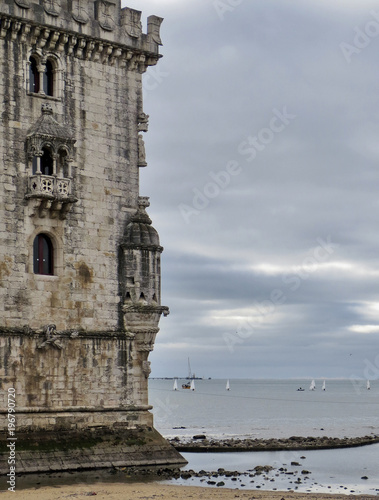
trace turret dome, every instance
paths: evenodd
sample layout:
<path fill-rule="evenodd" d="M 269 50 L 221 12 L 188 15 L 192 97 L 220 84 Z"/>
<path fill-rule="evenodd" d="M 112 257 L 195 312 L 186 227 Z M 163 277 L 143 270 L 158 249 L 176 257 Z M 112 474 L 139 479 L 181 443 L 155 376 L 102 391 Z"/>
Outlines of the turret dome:
<path fill-rule="evenodd" d="M 163 250 L 160 246 L 159 236 L 158 233 L 152 225 L 152 221 L 146 212 L 146 208 L 150 205 L 148 197 L 139 197 L 138 202 L 138 209 L 127 226 L 124 234 L 123 245 L 135 247 L 154 247 Z"/>

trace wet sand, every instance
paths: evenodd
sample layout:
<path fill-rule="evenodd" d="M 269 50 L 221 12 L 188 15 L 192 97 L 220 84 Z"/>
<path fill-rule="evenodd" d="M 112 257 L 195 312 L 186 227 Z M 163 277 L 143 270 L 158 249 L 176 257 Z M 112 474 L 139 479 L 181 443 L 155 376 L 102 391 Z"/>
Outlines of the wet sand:
<path fill-rule="evenodd" d="M 161 483 L 137 483 L 127 484 L 115 483 L 111 484 L 103 483 L 96 483 L 92 485 L 85 484 L 42 487 L 16 491 L 15 493 L 9 492 L 0 492 L 1 500 L 27 499 L 32 500 L 65 500 L 76 499 L 81 500 L 90 497 L 107 500 L 168 500 L 175 499 L 180 500 L 195 499 L 236 500 L 234 499 L 255 500 L 309 500 L 313 499 L 322 500 L 345 500 L 350 499 L 359 500 L 379 498 L 377 496 L 363 495 L 341 495 L 302 493 L 275 491 L 258 491 L 231 489 L 193 487 L 165 485 Z"/>

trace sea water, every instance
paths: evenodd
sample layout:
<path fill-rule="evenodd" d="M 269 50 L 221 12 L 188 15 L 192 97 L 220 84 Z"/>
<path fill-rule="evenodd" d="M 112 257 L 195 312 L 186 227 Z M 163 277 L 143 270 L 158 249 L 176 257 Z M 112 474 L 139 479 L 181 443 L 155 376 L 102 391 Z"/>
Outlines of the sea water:
<path fill-rule="evenodd" d="M 323 380 L 316 380 L 316 390 L 309 391 L 310 380 L 230 380 L 230 391 L 226 391 L 226 380 L 195 380 L 195 391 L 180 388 L 184 381 L 178 380 L 178 391 L 173 391 L 173 380 L 152 379 L 149 384 L 149 401 L 153 406 L 155 427 L 166 437 L 191 437 L 195 434 L 206 433 L 208 437 L 223 437 L 247 436 L 255 438 L 274 438 L 295 436 L 318 436 L 341 437 L 362 436 L 372 434 L 379 434 L 379 381 L 371 381 L 371 390 L 366 390 L 366 381 L 334 380 L 326 380 L 326 391 L 321 390 Z M 305 391 L 297 391 L 301 386 Z"/>
<path fill-rule="evenodd" d="M 178 381 L 178 391 L 173 391 L 173 380 L 153 380 L 149 384 L 149 399 L 153 407 L 155 427 L 166 437 L 178 436 L 183 440 L 191 440 L 195 434 L 204 434 L 209 438 L 249 437 L 254 438 L 274 438 L 296 436 L 314 436 L 347 437 L 379 434 L 379 381 L 371 381 L 371 390 L 366 390 L 366 381 L 346 380 L 326 380 L 326 391 L 321 390 L 323 380 L 316 380 L 316 391 L 309 391 L 310 380 L 230 380 L 230 391 L 226 391 L 226 380 L 195 380 L 195 391 L 180 388 L 184 381 Z M 247 473 L 236 481 L 224 480 L 225 486 L 249 489 L 294 489 L 301 491 L 367 494 L 379 494 L 379 444 L 361 447 L 345 449 L 268 452 L 196 453 L 185 453 L 184 457 L 189 461 L 188 469 L 213 471 L 222 468 Z M 271 465 L 276 469 L 265 479 L 249 478 L 248 472 L 257 465 Z M 306 481 L 298 468 L 290 467 L 291 462 L 297 462 L 312 473 Z M 207 482 L 197 478 L 178 483 L 207 486 Z M 276 474 L 281 466 L 298 475 Z M 294 477 L 302 477 L 302 484 L 294 484 Z M 305 391 L 297 391 L 301 386 Z"/>

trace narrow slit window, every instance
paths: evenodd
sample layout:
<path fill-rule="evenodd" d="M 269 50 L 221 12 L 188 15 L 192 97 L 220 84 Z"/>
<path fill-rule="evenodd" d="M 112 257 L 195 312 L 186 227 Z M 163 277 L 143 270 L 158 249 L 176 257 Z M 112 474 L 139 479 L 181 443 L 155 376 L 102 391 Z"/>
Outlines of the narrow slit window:
<path fill-rule="evenodd" d="M 39 86 L 39 76 L 37 60 L 33 57 L 30 57 L 29 76 L 29 91 L 33 93 L 38 93 L 40 89 Z"/>
<path fill-rule="evenodd" d="M 49 60 L 46 61 L 45 69 L 43 77 L 43 85 L 45 94 L 49 96 L 53 96 L 54 94 L 54 72 L 53 63 Z"/>

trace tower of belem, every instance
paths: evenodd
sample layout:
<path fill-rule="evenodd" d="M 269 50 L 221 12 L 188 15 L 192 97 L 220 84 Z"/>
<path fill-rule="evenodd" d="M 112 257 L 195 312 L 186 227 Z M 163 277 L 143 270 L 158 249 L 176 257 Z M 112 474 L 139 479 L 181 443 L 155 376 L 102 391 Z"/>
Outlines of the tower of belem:
<path fill-rule="evenodd" d="M 0 118 L 0 448 L 2 458 L 7 456 L 9 390 L 15 396 L 17 471 L 57 470 L 122 465 L 180 463 L 184 460 L 154 429 L 147 388 L 150 371 L 149 353 L 153 348 L 160 317 L 168 314 L 168 308 L 161 305 L 160 256 L 163 249 L 146 211 L 149 199 L 139 195 L 139 170 L 147 165 L 143 137 L 148 128 L 148 115 L 144 112 L 142 98 L 142 77 L 147 68 L 159 61 L 161 17 L 148 17 L 146 34 L 142 32 L 141 12 L 121 6 L 121 0 L 0 0 L 0 96 L 2 104 Z M 0 469 L 7 472 L 8 466 L 4 461 Z"/>

